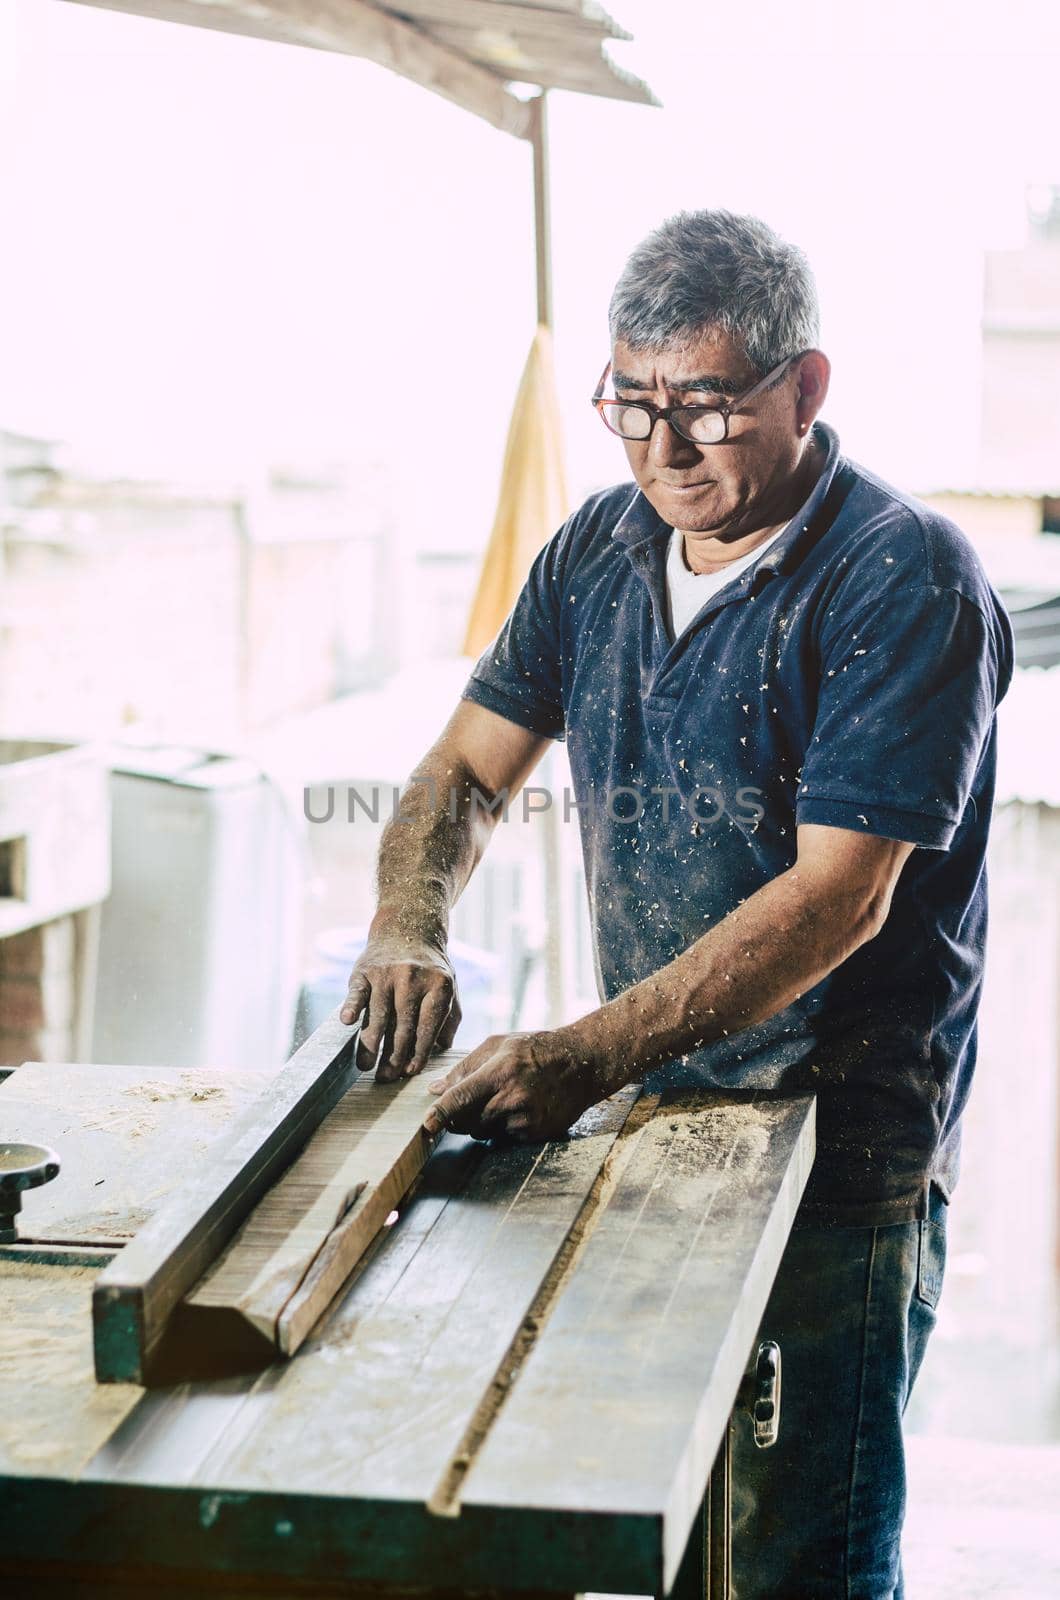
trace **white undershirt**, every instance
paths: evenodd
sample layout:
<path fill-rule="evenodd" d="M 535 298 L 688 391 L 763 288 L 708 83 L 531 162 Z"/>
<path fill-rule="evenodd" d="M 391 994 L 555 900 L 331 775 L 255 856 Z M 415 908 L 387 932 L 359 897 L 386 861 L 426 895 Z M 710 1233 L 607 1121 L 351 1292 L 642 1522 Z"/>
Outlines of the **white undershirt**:
<path fill-rule="evenodd" d="M 686 565 L 683 552 L 683 534 L 675 528 L 669 542 L 666 566 L 666 582 L 670 629 L 675 640 L 681 635 L 706 602 L 717 592 L 731 582 L 758 559 L 786 530 L 783 526 L 766 540 L 715 573 L 705 574 L 693 573 Z"/>

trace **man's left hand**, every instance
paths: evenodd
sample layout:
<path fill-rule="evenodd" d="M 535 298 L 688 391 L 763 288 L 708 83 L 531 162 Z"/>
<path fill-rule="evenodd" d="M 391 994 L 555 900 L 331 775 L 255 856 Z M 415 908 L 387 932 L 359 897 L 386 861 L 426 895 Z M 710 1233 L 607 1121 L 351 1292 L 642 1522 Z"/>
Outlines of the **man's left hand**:
<path fill-rule="evenodd" d="M 481 1139 L 504 1137 L 527 1143 L 562 1137 L 583 1112 L 607 1093 L 598 1088 L 592 1062 L 562 1030 L 490 1036 L 430 1088 L 438 1095 L 437 1105 L 430 1110 L 424 1124 L 429 1133 L 438 1134 L 445 1128 Z"/>

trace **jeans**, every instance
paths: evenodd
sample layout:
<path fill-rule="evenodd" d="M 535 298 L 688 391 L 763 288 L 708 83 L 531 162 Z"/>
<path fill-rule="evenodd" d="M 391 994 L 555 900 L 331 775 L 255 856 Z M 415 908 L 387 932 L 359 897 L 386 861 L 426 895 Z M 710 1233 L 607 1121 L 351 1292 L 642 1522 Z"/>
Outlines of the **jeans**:
<path fill-rule="evenodd" d="M 779 1439 L 770 1450 L 755 1449 L 749 1417 L 737 1412 L 733 1444 L 733 1600 L 902 1600 L 900 1541 L 906 1495 L 902 1416 L 933 1328 L 945 1263 L 945 1200 L 933 1185 L 926 1220 L 873 1228 L 797 1226 L 791 1235 L 758 1335 L 781 1347 L 782 1389 Z"/>

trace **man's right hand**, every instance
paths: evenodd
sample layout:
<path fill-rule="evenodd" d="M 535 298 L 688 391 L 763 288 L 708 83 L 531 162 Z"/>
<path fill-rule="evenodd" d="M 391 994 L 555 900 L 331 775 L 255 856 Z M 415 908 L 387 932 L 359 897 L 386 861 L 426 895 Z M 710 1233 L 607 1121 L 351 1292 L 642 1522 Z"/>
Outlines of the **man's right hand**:
<path fill-rule="evenodd" d="M 355 963 L 340 1017 L 348 1026 L 366 1011 L 358 1043 L 357 1066 L 364 1072 L 377 1068 L 377 1080 L 386 1082 L 421 1071 L 432 1052 L 450 1048 L 461 1017 L 454 970 L 446 951 L 448 913 L 477 864 L 498 821 L 496 797 L 518 792 L 550 741 L 469 700 L 461 699 L 441 736 L 419 764 L 402 799 L 401 814 L 390 819 L 382 833 L 377 871 L 381 896 L 364 951 Z"/>
<path fill-rule="evenodd" d="M 372 1071 L 378 1059 L 377 1081 L 384 1082 L 420 1072 L 432 1052 L 450 1048 L 461 1017 L 454 969 L 443 947 L 402 935 L 384 933 L 373 936 L 354 965 L 340 1016 L 342 1023 L 351 1024 L 366 1010 L 357 1048 L 357 1066 L 362 1072 Z"/>

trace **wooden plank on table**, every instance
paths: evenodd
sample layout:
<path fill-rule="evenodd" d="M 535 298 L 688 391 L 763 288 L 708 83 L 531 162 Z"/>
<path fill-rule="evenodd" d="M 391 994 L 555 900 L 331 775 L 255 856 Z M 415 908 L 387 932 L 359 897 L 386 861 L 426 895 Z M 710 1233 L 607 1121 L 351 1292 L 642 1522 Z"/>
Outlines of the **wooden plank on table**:
<path fill-rule="evenodd" d="M 217 1257 L 257 1201 L 288 1166 L 357 1075 L 354 1050 L 360 1027 L 340 1024 L 337 1011 L 315 1031 L 264 1092 L 182 1178 L 182 1185 L 98 1278 L 93 1295 L 94 1344 L 97 1376 L 101 1381 L 148 1382 L 171 1312 Z"/>
<path fill-rule="evenodd" d="M 448 1201 L 399 1275 L 389 1275 L 389 1255 L 401 1247 L 402 1228 L 415 1223 L 420 1193 L 365 1270 L 289 1365 L 270 1373 L 270 1388 L 245 1439 L 226 1439 L 201 1466 L 196 1481 L 214 1488 L 333 1495 L 380 1505 L 389 1498 L 422 1507 L 462 1453 L 469 1429 L 488 1425 L 488 1414 L 503 1395 L 503 1366 L 558 1259 L 603 1202 L 612 1162 L 634 1142 L 654 1103 L 625 1090 L 583 1117 L 570 1138 L 542 1145 L 494 1146 Z M 439 1149 L 425 1173 L 425 1181 L 446 1153 Z"/>
<path fill-rule="evenodd" d="M 244 1108 L 267 1087 L 280 1067 L 257 1070 L 31 1062 L 16 1069 L 0 1084 L 0 1131 L 5 1139 L 44 1144 L 57 1150 L 63 1166 L 55 1181 L 25 1194 L 19 1230 L 22 1240 L 55 1245 L 123 1246 L 144 1226 Z"/>
<path fill-rule="evenodd" d="M 446 1074 L 464 1052 L 453 1051 L 436 1058 L 428 1072 L 384 1085 L 367 1076 L 356 1079 L 311 1138 L 301 1155 L 260 1201 L 230 1245 L 183 1302 L 179 1317 L 180 1337 L 206 1349 L 223 1342 L 261 1351 L 263 1357 L 294 1354 L 424 1167 L 437 1141 L 425 1132 L 422 1124 L 433 1102 L 429 1084 Z"/>
<path fill-rule="evenodd" d="M 684 1550 L 814 1157 L 813 1097 L 718 1104 L 713 1110 L 669 1094 L 642 1135 L 592 1236 L 459 1492 L 461 1513 L 516 1507 L 541 1516 L 541 1525 L 562 1512 L 658 1516 L 664 1528 L 660 1593 L 669 1590 Z"/>
<path fill-rule="evenodd" d="M 219 1444 L 230 1454 L 240 1440 L 249 1440 L 258 1418 L 269 1411 L 271 1395 L 287 1369 L 276 1362 L 265 1371 L 228 1380 L 184 1383 L 176 1387 L 148 1391 L 134 1412 L 119 1427 L 88 1466 L 82 1478 L 115 1484 L 147 1481 L 175 1486 L 202 1483 L 206 1460 Z M 464 1188 L 471 1173 L 487 1155 L 487 1146 L 459 1135 L 443 1135 L 420 1181 L 402 1208 L 397 1224 L 384 1228 L 359 1265 L 356 1289 L 359 1314 L 363 1317 L 369 1306 L 381 1303 L 410 1265 L 450 1199 Z"/>

